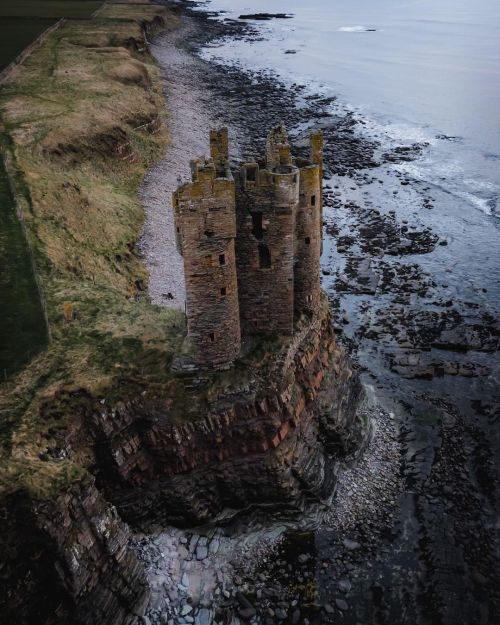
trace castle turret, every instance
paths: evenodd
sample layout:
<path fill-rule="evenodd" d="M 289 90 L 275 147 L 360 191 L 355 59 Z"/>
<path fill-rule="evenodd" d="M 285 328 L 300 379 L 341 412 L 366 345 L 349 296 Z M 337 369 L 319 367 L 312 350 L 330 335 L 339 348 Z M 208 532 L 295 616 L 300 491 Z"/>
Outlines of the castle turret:
<path fill-rule="evenodd" d="M 286 130 L 281 124 L 270 133 L 267 143 L 265 163 L 250 162 L 242 166 L 237 187 L 237 237 L 236 244 L 241 326 L 244 334 L 291 334 L 293 330 L 294 308 L 294 250 L 295 216 L 299 201 L 299 170 L 292 162 Z"/>
<path fill-rule="evenodd" d="M 314 133 L 310 139 L 310 161 L 296 161 L 300 166 L 300 199 L 296 219 L 294 288 L 295 294 L 295 311 L 299 314 L 303 312 L 314 313 L 319 303 L 320 295 L 320 261 L 322 237 L 322 145 L 323 141 L 321 133 Z"/>
<path fill-rule="evenodd" d="M 185 273 L 188 340 L 191 354 L 196 364 L 218 367 L 230 364 L 238 355 L 241 347 L 235 252 L 236 223 L 235 216 L 235 185 L 228 163 L 227 130 L 211 134 L 211 159 L 202 159 L 191 162 L 192 181 L 181 186 L 173 195 L 173 202 L 179 248 L 183 256 Z"/>

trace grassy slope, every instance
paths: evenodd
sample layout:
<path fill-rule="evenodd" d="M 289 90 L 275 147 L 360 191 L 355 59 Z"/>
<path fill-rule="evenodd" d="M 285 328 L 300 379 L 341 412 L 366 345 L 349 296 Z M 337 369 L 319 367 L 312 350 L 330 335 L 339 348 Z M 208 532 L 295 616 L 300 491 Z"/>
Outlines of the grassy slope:
<path fill-rule="evenodd" d="M 133 388 L 135 384 L 163 385 L 169 381 L 169 363 L 181 344 L 185 326 L 181 314 L 149 304 L 145 291 L 148 275 L 133 250 L 143 224 L 143 211 L 136 192 L 147 167 L 159 156 L 167 141 L 164 129 L 153 132 L 146 125 L 164 111 L 158 69 L 148 54 L 123 47 L 132 37 L 141 42 L 141 28 L 136 20 L 150 20 L 159 13 L 169 27 L 175 27 L 177 18 L 158 6 L 126 7 L 114 4 L 92 22 L 70 22 L 54 33 L 15 73 L 0 93 L 0 114 L 8 169 L 16 182 L 19 203 L 37 263 L 52 336 L 48 350 L 36 358 L 24 371 L 0 388 L 0 440 L 4 451 L 0 466 L 0 486 L 9 489 L 23 486 L 35 491 L 48 492 L 58 488 L 60 481 L 79 474 L 79 469 L 69 461 L 44 458 L 43 451 L 71 427 L 71 397 L 77 406 L 80 396 L 101 397 L 114 387 Z"/>

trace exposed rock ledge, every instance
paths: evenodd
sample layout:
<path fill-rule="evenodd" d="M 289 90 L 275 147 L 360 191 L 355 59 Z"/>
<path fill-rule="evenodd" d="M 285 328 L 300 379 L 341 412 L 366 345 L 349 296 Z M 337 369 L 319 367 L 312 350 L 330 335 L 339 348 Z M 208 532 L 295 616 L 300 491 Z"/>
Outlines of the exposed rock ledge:
<path fill-rule="evenodd" d="M 97 442 L 99 477 L 107 496 L 116 506 L 125 520 L 134 524 L 166 522 L 184 525 L 195 525 L 205 522 L 228 508 L 239 509 L 255 504 L 273 504 L 300 510 L 307 500 L 327 499 L 333 492 L 338 458 L 354 451 L 366 437 L 368 424 L 357 421 L 358 408 L 362 395 L 362 389 L 343 352 L 336 347 L 327 303 L 324 299 L 316 319 L 302 321 L 293 339 L 271 354 L 260 351 L 231 373 L 209 375 L 204 378 L 185 377 L 175 395 L 189 394 L 189 403 L 202 407 L 198 417 L 180 423 L 175 399 L 162 398 L 145 402 L 142 398 L 94 412 L 92 416 L 93 434 Z"/>
<path fill-rule="evenodd" d="M 185 526 L 203 523 L 221 514 L 263 504 L 300 511 L 307 502 L 328 499 L 334 491 L 339 459 L 360 449 L 367 438 L 370 425 L 358 414 L 363 391 L 344 354 L 336 345 L 325 296 L 315 319 L 302 319 L 291 342 L 258 347 L 230 372 L 206 374 L 204 378 L 178 377 L 168 391 L 144 392 L 129 400 L 112 403 L 95 401 L 86 409 L 66 452 L 81 444 L 82 428 L 88 441 L 89 467 L 96 476 L 95 482 L 88 476 L 51 502 L 5 501 L 2 513 L 7 530 L 3 535 L 6 564 L 1 574 L 8 580 L 9 604 L 22 617 L 18 622 L 49 622 L 48 614 L 69 615 L 72 623 L 132 623 L 144 611 L 149 595 L 142 566 L 128 545 L 129 535 L 125 521 L 143 528 L 152 523 L 172 523 Z M 47 600 L 41 606 L 36 598 L 45 595 Z M 19 558 L 19 545 L 27 552 Z"/>

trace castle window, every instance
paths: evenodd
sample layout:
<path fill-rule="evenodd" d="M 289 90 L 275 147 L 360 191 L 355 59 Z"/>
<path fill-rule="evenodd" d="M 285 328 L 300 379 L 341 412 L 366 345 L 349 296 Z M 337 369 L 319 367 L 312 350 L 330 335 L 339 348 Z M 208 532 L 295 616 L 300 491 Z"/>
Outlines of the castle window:
<path fill-rule="evenodd" d="M 258 248 L 259 254 L 259 268 L 271 268 L 271 256 L 269 248 L 263 244 L 259 244 Z"/>
<path fill-rule="evenodd" d="M 180 231 L 180 229 L 178 226 L 176 230 L 177 230 L 177 233 L 181 232 Z"/>
<path fill-rule="evenodd" d="M 315 206 L 316 204 L 316 195 L 312 195 L 311 198 L 311 202 L 310 200 L 311 206 Z"/>
<path fill-rule="evenodd" d="M 209 334 L 209 340 L 210 342 L 214 342 L 215 340 L 215 332 L 214 334 L 213 332 Z"/>
<path fill-rule="evenodd" d="M 227 292 L 226 287 L 222 287 L 220 290 L 220 292 L 221 296 L 225 296 Z"/>
<path fill-rule="evenodd" d="M 256 212 L 252 214 L 252 226 L 253 224 L 252 232 L 253 236 L 260 240 L 263 236 L 262 217 L 262 212 Z"/>
<path fill-rule="evenodd" d="M 255 182 L 256 180 L 256 176 L 257 170 L 254 166 L 253 168 L 250 168 L 246 169 L 246 181 L 249 182 Z"/>
<path fill-rule="evenodd" d="M 308 245 L 312 242 L 311 241 L 310 237 L 306 237 L 305 240 L 305 244 Z"/>
<path fill-rule="evenodd" d="M 210 238 L 214 236 L 214 232 L 210 230 L 205 230 L 204 233 L 207 238 Z"/>
<path fill-rule="evenodd" d="M 226 261 L 225 258 L 225 254 L 220 254 L 219 257 L 219 265 L 223 266 L 223 264 L 224 266 Z"/>

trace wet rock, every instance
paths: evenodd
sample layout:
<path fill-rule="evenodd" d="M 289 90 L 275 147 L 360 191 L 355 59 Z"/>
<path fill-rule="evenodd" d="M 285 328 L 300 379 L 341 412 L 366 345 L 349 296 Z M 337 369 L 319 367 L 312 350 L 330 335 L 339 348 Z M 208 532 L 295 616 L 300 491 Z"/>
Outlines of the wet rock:
<path fill-rule="evenodd" d="M 290 14 L 280 13 L 256 13 L 254 14 L 248 14 L 240 15 L 238 19 L 245 20 L 261 20 L 282 19 L 290 19 L 294 16 Z"/>
<path fill-rule="evenodd" d="M 275 614 L 276 618 L 280 621 L 284 620 L 287 618 L 288 614 L 286 610 L 280 607 L 275 610 Z"/>
<path fill-rule="evenodd" d="M 242 592 L 238 591 L 235 596 L 238 603 L 241 607 L 239 611 L 240 616 L 247 619 L 252 617 L 256 614 L 256 610 L 252 604 L 248 599 Z"/>
<path fill-rule="evenodd" d="M 352 586 L 351 582 L 347 579 L 341 579 L 343 580 L 339 580 L 338 585 L 339 590 L 344 593 L 346 594 L 350 592 Z"/>
<path fill-rule="evenodd" d="M 360 543 L 356 541 L 349 539 L 346 538 L 342 541 L 345 548 L 350 551 L 356 550 L 360 548 Z"/>
<path fill-rule="evenodd" d="M 211 618 L 211 614 L 210 610 L 203 608 L 198 612 L 198 613 L 195 619 L 195 624 L 198 625 L 211 625 L 212 620 Z"/>

